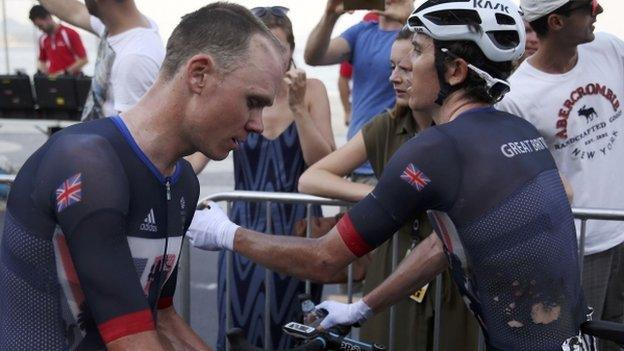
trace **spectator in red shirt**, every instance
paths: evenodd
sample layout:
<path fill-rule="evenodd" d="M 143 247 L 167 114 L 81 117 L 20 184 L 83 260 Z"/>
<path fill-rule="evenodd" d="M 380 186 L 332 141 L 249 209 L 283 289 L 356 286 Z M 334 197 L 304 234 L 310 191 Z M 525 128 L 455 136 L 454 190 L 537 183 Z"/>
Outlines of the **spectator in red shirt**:
<path fill-rule="evenodd" d="M 86 65 L 88 61 L 85 49 L 78 33 L 72 29 L 54 21 L 50 13 L 42 5 L 35 5 L 30 9 L 29 17 L 36 27 L 40 29 L 43 33 L 39 41 L 39 48 L 38 69 L 43 73 L 53 77 L 63 74 L 78 75 L 81 71 L 82 67 Z"/>

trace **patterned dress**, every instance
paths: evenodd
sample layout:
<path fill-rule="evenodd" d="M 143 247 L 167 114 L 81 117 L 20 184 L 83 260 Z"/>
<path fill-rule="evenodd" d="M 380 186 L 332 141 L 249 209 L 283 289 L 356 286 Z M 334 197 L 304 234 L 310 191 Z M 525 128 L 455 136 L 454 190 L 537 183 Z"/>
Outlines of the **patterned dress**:
<path fill-rule="evenodd" d="M 297 192 L 298 180 L 306 167 L 295 123 L 293 122 L 274 140 L 268 139 L 259 134 L 251 134 L 247 139 L 234 153 L 235 190 L 242 190 L 276 192 Z M 238 254 L 233 254 L 233 290 L 230 294 L 233 327 L 242 328 L 250 342 L 259 347 L 264 346 L 265 268 Z M 274 273 L 271 276 L 272 283 L 270 287 L 271 319 L 271 348 L 280 349 L 292 347 L 292 340 L 282 332 L 281 328 L 286 322 L 301 320 L 301 309 L 297 296 L 305 291 L 305 283 L 295 278 Z M 240 202 L 233 203 L 232 218 L 236 224 L 261 232 L 266 232 L 267 207 L 266 203 Z M 306 217 L 306 205 L 291 205 L 272 203 L 271 233 L 290 236 L 294 222 Z M 219 315 L 219 335 L 217 347 L 218 351 L 225 350 L 226 314 L 225 302 L 226 272 L 226 255 L 221 253 L 219 259 L 219 284 L 218 293 Z M 321 298 L 322 287 L 312 285 L 312 296 L 317 301 Z M 320 206 L 313 208 L 313 216 L 321 216 Z"/>

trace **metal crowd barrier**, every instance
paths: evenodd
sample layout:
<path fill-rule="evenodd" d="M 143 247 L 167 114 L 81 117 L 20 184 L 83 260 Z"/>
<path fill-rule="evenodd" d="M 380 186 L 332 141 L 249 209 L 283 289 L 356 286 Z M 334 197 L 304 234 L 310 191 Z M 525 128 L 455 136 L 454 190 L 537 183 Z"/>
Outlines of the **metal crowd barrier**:
<path fill-rule="evenodd" d="M 307 232 L 309 237 L 311 227 L 310 225 L 311 213 L 310 209 L 312 205 L 347 206 L 353 204 L 347 202 L 294 193 L 280 193 L 236 191 L 214 194 L 200 201 L 200 208 L 208 201 L 227 201 L 229 214 L 232 201 L 251 201 L 267 203 L 267 233 L 271 233 L 271 203 L 306 204 L 308 208 L 308 228 Z M 579 245 L 579 257 L 582 272 L 583 257 L 585 248 L 586 225 L 588 220 L 607 220 L 624 221 L 624 210 L 619 210 L 572 208 L 574 218 L 581 221 Z M 182 281 L 181 285 L 183 289 L 180 293 L 182 309 L 181 314 L 190 323 L 190 262 L 188 258 L 191 252 L 187 244 L 183 252 L 181 262 Z M 232 266 L 232 252 L 227 252 L 226 259 L 227 278 L 226 283 L 226 324 L 231 327 L 231 316 L 229 292 L 231 288 Z M 436 351 L 440 350 L 441 330 L 441 313 L 435 313 L 434 322 L 433 349 Z M 442 307 L 442 274 L 435 279 L 436 288 L 434 307 L 436 311 L 440 311 Z M 394 321 L 394 308 L 390 310 L 389 340 L 388 351 L 399 351 L 394 348 L 394 336 L 396 328 Z M 398 242 L 395 235 L 392 245 L 392 266 L 394 271 L 399 261 L 398 248 Z M 265 295 L 265 316 L 270 314 L 270 291 L 266 290 Z M 352 301 L 353 294 L 351 289 L 352 283 L 351 269 L 350 271 L 347 291 L 348 301 Z M 265 288 L 270 289 L 271 273 L 268 269 L 265 278 Z M 483 337 L 480 332 L 478 351 L 486 350 Z M 270 340 L 269 323 L 265 323 L 265 340 Z M 305 288 L 309 293 L 309 281 Z M 265 350 L 271 342 L 266 342 Z"/>

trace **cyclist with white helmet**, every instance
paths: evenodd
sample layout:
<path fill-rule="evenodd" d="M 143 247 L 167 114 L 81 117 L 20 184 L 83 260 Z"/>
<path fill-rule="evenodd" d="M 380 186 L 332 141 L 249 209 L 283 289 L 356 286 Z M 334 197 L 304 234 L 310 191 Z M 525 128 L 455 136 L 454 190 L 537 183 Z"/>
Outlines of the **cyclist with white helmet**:
<path fill-rule="evenodd" d="M 359 322 L 426 284 L 450 264 L 456 282 L 482 328 L 489 350 L 534 350 L 589 349 L 590 341 L 580 334 L 580 324 L 586 320 L 587 309 L 580 286 L 576 238 L 572 213 L 558 171 L 542 137 L 531 124 L 516 116 L 492 108 L 510 88 L 506 80 L 512 69 L 512 62 L 524 53 L 525 31 L 518 7 L 511 0 L 428 0 L 409 17 L 408 25 L 413 31 L 411 109 L 429 110 L 436 124 L 405 144 L 393 157 L 373 192 L 353 207 L 325 237 L 318 239 L 275 238 L 231 225 L 217 206 L 211 206 L 201 223 L 192 225 L 190 235 L 196 246 L 212 249 L 226 248 L 237 251 L 272 269 L 322 281 L 352 260 L 369 252 L 391 237 L 412 213 L 428 210 L 437 233 L 422 241 L 385 282 L 358 302 L 348 305 L 328 301 L 318 306 L 329 312 L 321 327 Z"/>

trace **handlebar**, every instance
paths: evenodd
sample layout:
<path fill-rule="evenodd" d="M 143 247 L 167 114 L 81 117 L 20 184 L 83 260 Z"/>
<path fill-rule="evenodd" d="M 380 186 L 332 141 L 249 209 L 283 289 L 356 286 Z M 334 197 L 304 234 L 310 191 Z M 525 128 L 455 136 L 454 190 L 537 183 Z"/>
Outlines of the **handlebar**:
<path fill-rule="evenodd" d="M 369 344 L 355 340 L 330 332 L 320 332 L 311 338 L 303 345 L 283 351 L 314 351 L 337 350 L 370 351 L 385 351 L 386 347 L 375 344 Z M 232 351 L 263 351 L 263 349 L 253 346 L 246 340 L 241 329 L 235 328 L 227 332 L 227 338 L 230 343 Z"/>

